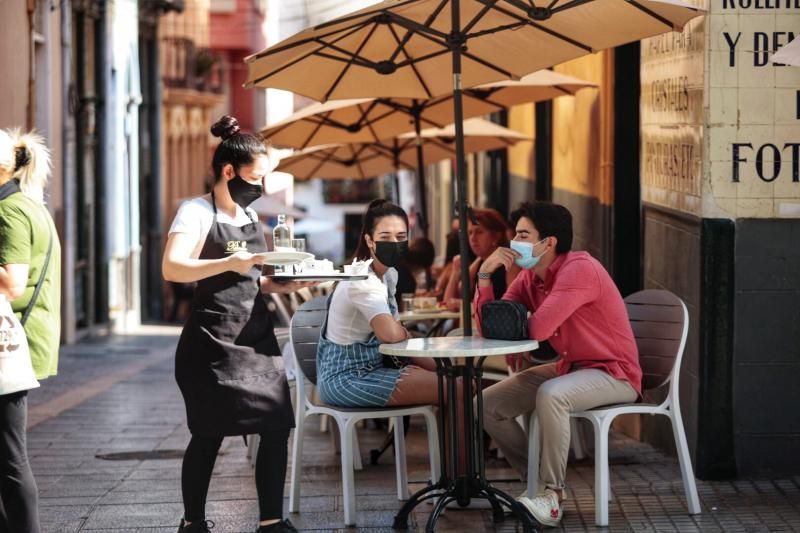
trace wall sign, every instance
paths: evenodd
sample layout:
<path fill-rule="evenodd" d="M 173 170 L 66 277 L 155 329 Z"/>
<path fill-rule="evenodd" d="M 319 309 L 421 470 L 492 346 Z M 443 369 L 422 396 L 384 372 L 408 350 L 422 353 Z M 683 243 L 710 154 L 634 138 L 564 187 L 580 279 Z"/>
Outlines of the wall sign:
<path fill-rule="evenodd" d="M 673 33 L 644 41 L 642 47 L 642 186 L 643 200 L 700 216 L 729 218 L 795 216 L 800 210 L 800 68 L 773 64 L 769 59 L 775 51 L 800 35 L 800 0 L 709 0 L 709 14 L 701 21 L 691 21 L 680 35 Z"/>

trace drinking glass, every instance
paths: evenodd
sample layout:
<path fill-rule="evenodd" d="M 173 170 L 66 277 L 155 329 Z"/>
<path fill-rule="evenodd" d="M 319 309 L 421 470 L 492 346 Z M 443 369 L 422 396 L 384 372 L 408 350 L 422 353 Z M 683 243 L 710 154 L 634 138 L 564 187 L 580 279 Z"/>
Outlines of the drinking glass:
<path fill-rule="evenodd" d="M 414 293 L 404 293 L 401 295 L 402 301 L 402 310 L 409 313 L 413 311 Z"/>
<path fill-rule="evenodd" d="M 295 252 L 306 252 L 306 240 L 303 238 L 296 239 L 291 239 L 291 246 Z M 303 269 L 303 263 L 301 262 L 293 265 L 293 272 L 296 274 L 302 273 Z"/>

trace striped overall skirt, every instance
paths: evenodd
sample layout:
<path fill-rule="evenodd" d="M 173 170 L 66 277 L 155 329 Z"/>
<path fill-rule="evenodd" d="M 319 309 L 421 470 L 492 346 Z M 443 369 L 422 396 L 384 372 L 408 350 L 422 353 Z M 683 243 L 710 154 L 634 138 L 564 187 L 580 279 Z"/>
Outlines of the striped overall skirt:
<path fill-rule="evenodd" d="M 317 354 L 317 387 L 323 402 L 332 405 L 344 407 L 361 407 L 380 408 L 386 406 L 402 373 L 400 369 L 384 367 L 383 358 L 378 349 L 380 342 L 373 334 L 366 342 L 360 342 L 347 345 L 340 345 L 325 338 L 327 319 L 321 331 Z"/>

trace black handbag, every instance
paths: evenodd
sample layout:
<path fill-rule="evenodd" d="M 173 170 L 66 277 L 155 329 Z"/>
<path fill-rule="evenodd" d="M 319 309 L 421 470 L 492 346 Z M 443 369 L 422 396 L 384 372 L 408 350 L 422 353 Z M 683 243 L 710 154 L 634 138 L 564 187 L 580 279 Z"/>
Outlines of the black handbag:
<path fill-rule="evenodd" d="M 482 306 L 481 319 L 481 329 L 483 338 L 509 340 L 529 340 L 528 323 L 528 311 L 526 306 L 520 303 L 506 300 L 500 300 L 486 303 Z"/>

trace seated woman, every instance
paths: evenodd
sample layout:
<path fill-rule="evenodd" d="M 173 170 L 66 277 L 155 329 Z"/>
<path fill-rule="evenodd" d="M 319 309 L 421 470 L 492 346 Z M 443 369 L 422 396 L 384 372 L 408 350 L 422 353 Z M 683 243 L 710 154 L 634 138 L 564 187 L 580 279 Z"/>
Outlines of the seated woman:
<path fill-rule="evenodd" d="M 474 295 L 477 279 L 477 273 L 484 261 L 499 247 L 509 247 L 508 231 L 509 227 L 502 215 L 494 209 L 473 209 L 469 214 L 468 232 L 470 249 L 477 256 L 469 266 L 471 294 Z M 444 300 L 450 310 L 459 311 L 461 307 L 461 256 L 456 256 L 453 261 L 450 277 L 445 293 Z M 491 275 L 492 286 L 497 299 L 501 298 L 507 288 L 514 280 L 521 270 L 515 263 L 507 269 L 503 266 L 494 271 Z"/>
<path fill-rule="evenodd" d="M 414 359 L 413 364 L 385 366 L 378 348 L 379 344 L 400 342 L 408 338 L 408 332 L 399 321 L 395 297 L 397 277 L 396 267 L 406 254 L 408 247 L 408 219 L 403 209 L 383 199 L 373 201 L 366 211 L 356 256 L 359 261 L 372 259 L 368 279 L 362 281 L 340 282 L 331 297 L 327 321 L 322 331 L 317 355 L 318 389 L 322 400 L 328 404 L 346 407 L 379 407 L 405 405 L 436 404 L 438 399 L 435 365 L 432 360 Z"/>

